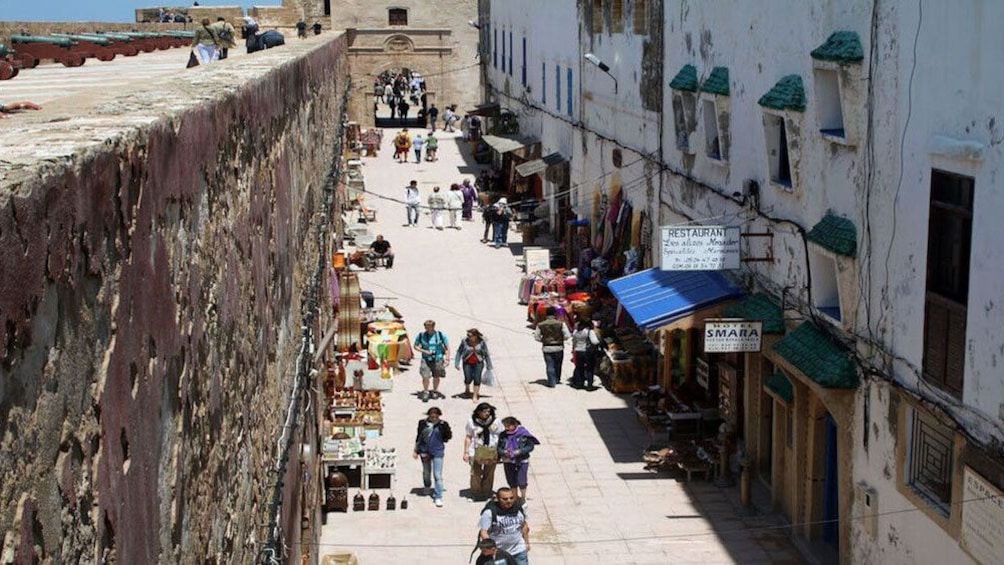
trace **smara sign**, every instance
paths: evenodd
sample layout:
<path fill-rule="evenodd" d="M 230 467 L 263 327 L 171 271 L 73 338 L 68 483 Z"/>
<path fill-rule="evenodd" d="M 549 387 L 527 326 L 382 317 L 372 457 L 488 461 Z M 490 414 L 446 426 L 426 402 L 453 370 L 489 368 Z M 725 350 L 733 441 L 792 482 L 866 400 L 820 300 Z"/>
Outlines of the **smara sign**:
<path fill-rule="evenodd" d="M 710 353 L 753 352 L 761 351 L 762 321 L 736 320 L 706 320 L 704 334 L 704 351 Z"/>

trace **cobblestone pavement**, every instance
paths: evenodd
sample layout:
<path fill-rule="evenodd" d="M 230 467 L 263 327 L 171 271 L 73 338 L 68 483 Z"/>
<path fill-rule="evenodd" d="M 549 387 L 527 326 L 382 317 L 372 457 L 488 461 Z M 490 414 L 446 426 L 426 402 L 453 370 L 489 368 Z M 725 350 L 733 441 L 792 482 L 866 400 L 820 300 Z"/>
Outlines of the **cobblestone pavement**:
<path fill-rule="evenodd" d="M 370 196 L 366 202 L 379 210 L 372 228 L 390 241 L 396 256 L 394 269 L 360 274 L 361 287 L 374 293 L 381 304 L 386 296 L 404 315 L 411 335 L 422 330 L 422 321 L 432 318 L 455 346 L 468 327 L 479 327 L 489 343 L 501 385 L 485 391 L 501 417 L 514 415 L 543 442 L 531 457 L 528 509 L 532 546 L 529 559 L 533 565 L 608 563 L 647 565 L 671 563 L 797 563 L 802 561 L 777 518 L 766 516 L 743 518 L 736 513 L 735 489 L 720 489 L 705 481 L 683 482 L 678 477 L 644 471 L 640 457 L 651 438 L 636 419 L 628 398 L 603 390 L 584 392 L 565 386 L 573 368 L 566 356 L 562 385 L 552 390 L 543 386 L 543 359 L 526 321 L 526 307 L 517 304 L 516 287 L 522 271 L 517 264 L 518 234 L 510 234 L 514 249 L 495 249 L 481 244 L 481 222 L 464 222 L 462 230 L 432 230 L 428 215 L 423 214 L 418 228 L 407 228 L 404 205 Z M 473 409 L 472 401 L 456 397 L 463 389 L 461 374 L 451 366 L 441 388 L 448 398 L 423 404 L 415 394 L 421 387 L 416 367 L 397 376 L 385 400 L 385 431 L 378 445 L 396 447 L 401 455 L 393 490 L 398 502 L 407 497 L 410 507 L 403 511 L 331 513 L 322 531 L 320 554 L 354 551 L 362 565 L 401 563 L 443 564 L 466 563 L 472 550 L 481 503 L 472 502 L 461 494 L 468 486 L 468 469 L 462 460 L 463 426 Z M 445 189 L 478 171 L 462 159 L 461 139 L 442 133 L 439 162 L 395 164 L 390 143 L 395 132 L 387 129 L 378 158 L 364 158 L 367 189 L 379 195 L 402 199 L 407 181 L 417 179 L 424 199 L 436 184 Z M 435 404 L 455 430 L 455 439 L 446 446 L 444 508 L 435 508 L 431 499 L 415 494 L 421 483 L 421 464 L 411 458 L 416 422 Z M 496 488 L 505 482 L 501 469 L 497 471 Z M 389 491 L 380 490 L 382 507 Z"/>

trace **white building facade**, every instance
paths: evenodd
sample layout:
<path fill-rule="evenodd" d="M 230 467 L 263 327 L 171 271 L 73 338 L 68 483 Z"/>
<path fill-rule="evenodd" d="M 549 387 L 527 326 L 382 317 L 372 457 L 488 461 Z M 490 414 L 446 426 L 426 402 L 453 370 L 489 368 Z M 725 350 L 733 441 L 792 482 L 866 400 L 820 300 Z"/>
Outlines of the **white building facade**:
<path fill-rule="evenodd" d="M 745 287 L 750 297 L 728 308 L 727 315 L 765 321 L 763 351 L 720 360 L 742 406 L 734 421 L 745 464 L 805 545 L 846 562 L 1001 562 L 1004 551 L 1004 371 L 1004 262 L 994 221 L 1004 213 L 1004 192 L 997 187 L 1002 161 L 1004 81 L 994 62 L 1004 43 L 991 26 L 1004 20 L 1004 7 L 977 0 L 938 4 L 921 0 L 765 2 L 752 12 L 724 3 L 673 0 L 482 0 L 482 41 L 490 41 L 486 75 L 490 99 L 519 116 L 520 131 L 541 141 L 541 155 L 557 152 L 570 161 L 567 188 L 545 185 L 554 233 L 569 234 L 555 197 L 566 192 L 576 219 L 589 222 L 587 241 L 625 273 L 660 263 L 659 226 L 686 224 L 741 227 L 743 262 L 729 277 Z M 616 204 L 629 224 L 611 244 L 609 210 Z M 653 340 L 693 347 L 678 328 L 649 335 Z M 677 368 L 669 358 L 660 361 L 667 389 Z"/>

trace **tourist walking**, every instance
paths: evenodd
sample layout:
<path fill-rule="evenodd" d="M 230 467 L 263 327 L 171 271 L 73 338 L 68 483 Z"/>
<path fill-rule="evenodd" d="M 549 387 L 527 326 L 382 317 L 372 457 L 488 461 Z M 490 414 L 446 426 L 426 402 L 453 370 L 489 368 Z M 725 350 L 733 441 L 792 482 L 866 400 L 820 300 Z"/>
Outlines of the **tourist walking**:
<path fill-rule="evenodd" d="M 452 107 L 447 107 L 444 113 L 444 130 L 448 132 L 455 132 L 454 125 L 456 121 L 456 115 Z"/>
<path fill-rule="evenodd" d="M 216 33 L 210 26 L 210 18 L 202 18 L 200 27 L 195 27 L 192 46 L 200 64 L 208 64 L 219 59 L 219 55 L 220 41 Z"/>
<path fill-rule="evenodd" d="M 437 154 L 438 152 L 438 140 L 435 136 L 434 133 L 430 132 L 427 137 L 425 145 L 426 149 L 426 161 L 434 162 L 438 160 Z"/>
<path fill-rule="evenodd" d="M 600 341 L 596 333 L 591 320 L 583 319 L 578 322 L 576 331 L 572 333 L 572 346 L 574 357 L 575 368 L 571 382 L 572 388 L 580 388 L 584 387 L 590 390 L 594 390 L 594 372 Z"/>
<path fill-rule="evenodd" d="M 462 229 L 459 219 L 461 214 L 461 210 L 463 206 L 463 196 L 459 184 L 453 184 L 446 196 L 447 200 L 447 207 L 449 218 L 449 227 L 458 230 Z"/>
<path fill-rule="evenodd" d="M 439 111 L 435 104 L 432 104 L 427 113 L 430 122 L 431 130 L 435 132 L 437 125 L 437 120 L 439 115 Z"/>
<path fill-rule="evenodd" d="M 407 162 L 410 148 L 412 144 L 410 136 L 406 128 L 400 131 L 394 138 L 393 142 L 395 149 L 395 154 L 394 158 L 400 163 Z"/>
<path fill-rule="evenodd" d="M 467 330 L 466 338 L 460 342 L 455 357 L 455 368 L 463 370 L 465 390 L 463 394 L 463 398 L 472 398 L 475 403 L 479 400 L 479 393 L 482 382 L 482 377 L 485 370 L 492 371 L 493 367 L 488 347 L 481 332 L 475 328 Z"/>
<path fill-rule="evenodd" d="M 463 197 L 463 204 L 462 217 L 464 221 L 473 221 L 473 211 L 474 205 L 477 201 L 478 195 L 477 189 L 473 185 L 469 178 L 462 181 L 461 190 Z"/>
<path fill-rule="evenodd" d="M 494 228 L 496 209 L 494 205 L 483 207 L 482 212 L 482 219 L 484 223 L 484 229 L 483 236 L 481 240 L 482 243 L 489 243 L 489 230 Z"/>
<path fill-rule="evenodd" d="M 542 351 L 544 359 L 547 381 L 546 387 L 553 388 L 560 383 L 564 348 L 564 344 L 571 336 L 566 324 L 556 319 L 556 310 L 554 306 L 547 306 L 545 313 L 545 319 L 537 324 L 534 334 L 535 339 L 542 343 Z"/>
<path fill-rule="evenodd" d="M 431 212 L 431 218 L 432 226 L 438 230 L 443 230 L 443 211 L 445 210 L 447 203 L 445 195 L 440 192 L 440 187 L 436 186 L 433 190 L 433 193 L 429 195 L 427 202 Z"/>
<path fill-rule="evenodd" d="M 222 60 L 228 58 L 229 49 L 237 47 L 236 38 L 236 28 L 222 16 L 217 18 L 217 21 L 209 27 L 216 33 L 219 44 L 220 54 L 219 59 Z"/>
<path fill-rule="evenodd" d="M 418 226 L 419 212 L 419 208 L 421 204 L 420 195 L 416 180 L 411 180 L 409 185 L 406 188 L 405 200 L 407 216 L 407 224 L 404 226 Z"/>
<path fill-rule="evenodd" d="M 422 156 L 422 151 L 425 144 L 425 141 L 419 133 L 415 138 L 412 144 L 416 160 L 416 164 L 421 164 Z"/>
<path fill-rule="evenodd" d="M 442 507 L 444 486 L 443 479 L 443 461 L 445 453 L 445 445 L 452 437 L 452 431 L 447 421 L 441 419 L 442 411 L 437 407 L 432 407 L 427 410 L 426 418 L 418 422 L 413 458 L 421 460 L 423 467 L 423 482 L 425 494 L 429 494 L 430 488 L 434 486 L 431 493 L 435 506 Z"/>
<path fill-rule="evenodd" d="M 541 443 L 515 418 L 510 416 L 503 419 L 502 423 L 504 430 L 500 433 L 498 447 L 499 457 L 503 464 L 507 483 L 511 489 L 515 490 L 518 497 L 525 501 L 528 483 L 528 472 L 530 455 L 536 445 Z"/>
<path fill-rule="evenodd" d="M 402 97 L 398 103 L 398 118 L 403 120 L 407 118 L 410 107 L 406 100 Z"/>
<path fill-rule="evenodd" d="M 499 549 L 511 555 L 517 565 L 528 565 L 528 552 L 530 551 L 529 528 L 526 509 L 523 500 L 517 498 L 517 493 L 511 488 L 501 488 L 496 491 L 495 500 L 489 501 L 482 510 L 479 520 L 479 546 L 482 541 L 490 539 L 495 541 Z"/>
<path fill-rule="evenodd" d="M 495 248 L 503 246 L 507 246 L 507 242 L 509 225 L 512 215 L 512 211 L 507 202 L 507 197 L 502 197 L 494 204 L 493 225 L 493 244 Z"/>
<path fill-rule="evenodd" d="M 389 84 L 385 84 L 383 88 L 383 99 L 384 103 L 390 105 L 393 99 L 393 87 Z"/>
<path fill-rule="evenodd" d="M 425 320 L 424 325 L 424 331 L 413 340 L 415 350 L 421 353 L 420 372 L 423 389 L 419 396 L 423 402 L 428 402 L 430 397 L 446 398 L 439 390 L 440 382 L 445 375 L 445 367 L 449 360 L 449 345 L 447 336 L 441 332 L 435 329 L 436 323 L 432 320 Z M 432 391 L 429 390 L 430 378 L 432 382 Z"/>
<path fill-rule="evenodd" d="M 470 495 L 473 500 L 488 500 L 493 493 L 495 473 L 498 461 L 498 443 L 500 435 L 504 430 L 502 423 L 496 416 L 495 408 L 488 403 L 483 402 L 477 405 L 465 427 L 465 437 L 463 461 L 469 463 L 471 467 L 470 482 Z"/>

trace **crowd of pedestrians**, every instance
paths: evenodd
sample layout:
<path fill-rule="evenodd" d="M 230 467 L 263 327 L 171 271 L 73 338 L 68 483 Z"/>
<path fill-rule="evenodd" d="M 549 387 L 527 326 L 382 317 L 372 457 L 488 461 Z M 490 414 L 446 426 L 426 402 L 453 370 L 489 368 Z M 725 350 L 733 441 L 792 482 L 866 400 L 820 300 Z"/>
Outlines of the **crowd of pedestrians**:
<path fill-rule="evenodd" d="M 529 477 L 529 463 L 532 452 L 541 442 L 513 416 L 498 419 L 495 406 L 481 400 L 480 392 L 482 384 L 493 380 L 494 367 L 487 341 L 478 328 L 470 328 L 452 356 L 454 368 L 463 373 L 464 391 L 459 397 L 471 399 L 477 405 L 465 421 L 462 458 L 470 470 L 468 497 L 472 500 L 486 502 L 477 519 L 477 545 L 474 552 L 481 552 L 476 563 L 527 565 L 530 546 L 526 505 Z M 417 425 L 413 455 L 422 465 L 422 495 L 430 496 L 435 507 L 444 507 L 444 492 L 443 463 L 453 431 L 441 408 L 432 405 Z M 439 390 L 451 359 L 450 337 L 437 328 L 435 320 L 425 320 L 422 331 L 413 337 L 414 348 L 420 355 L 419 375 L 423 386 L 417 397 L 424 402 L 446 396 Z M 495 474 L 500 463 L 503 468 L 506 486 L 495 490 Z"/>
<path fill-rule="evenodd" d="M 513 414 L 501 418 L 492 404 L 484 400 L 483 387 L 493 385 L 495 365 L 488 339 L 478 328 L 469 328 L 461 340 L 453 340 L 430 319 L 423 322 L 423 330 L 410 338 L 417 357 L 421 386 L 416 395 L 421 402 L 431 405 L 417 425 L 413 455 L 422 465 L 422 494 L 430 497 L 437 508 L 445 506 L 444 460 L 449 454 L 454 431 L 448 420 L 463 422 L 463 443 L 460 455 L 469 468 L 469 487 L 464 494 L 473 501 L 485 502 L 476 519 L 477 540 L 473 555 L 478 554 L 476 563 L 529 565 L 530 531 L 527 503 L 531 456 L 541 443 Z M 421 191 L 415 179 L 405 186 L 402 202 L 406 210 L 406 227 L 417 227 L 424 208 L 429 216 L 431 230 L 462 229 L 463 223 L 475 220 L 475 212 L 480 212 L 484 230 L 481 241 L 496 248 L 508 246 L 508 232 L 515 213 L 505 196 L 483 203 L 479 186 L 488 187 L 492 179 L 486 176 L 478 179 L 468 178 L 446 185 L 433 186 L 429 192 Z M 590 320 L 581 322 L 573 331 L 556 317 L 554 308 L 547 309 L 546 318 L 536 325 L 534 336 L 541 344 L 546 387 L 560 385 L 565 352 L 570 342 L 576 367 L 570 385 L 594 391 L 594 370 L 600 341 Z M 450 131 L 457 115 L 448 107 L 443 115 L 431 114 L 432 129 L 417 132 L 401 129 L 392 140 L 398 163 L 421 163 L 435 160 L 439 141 L 434 128 L 439 117 L 443 117 L 445 130 Z M 472 400 L 473 412 L 451 418 L 444 414 L 445 405 L 430 401 L 447 398 L 442 386 L 452 373 L 462 377 L 463 391 L 453 397 Z M 496 475 L 501 466 L 504 485 L 497 489 Z"/>

